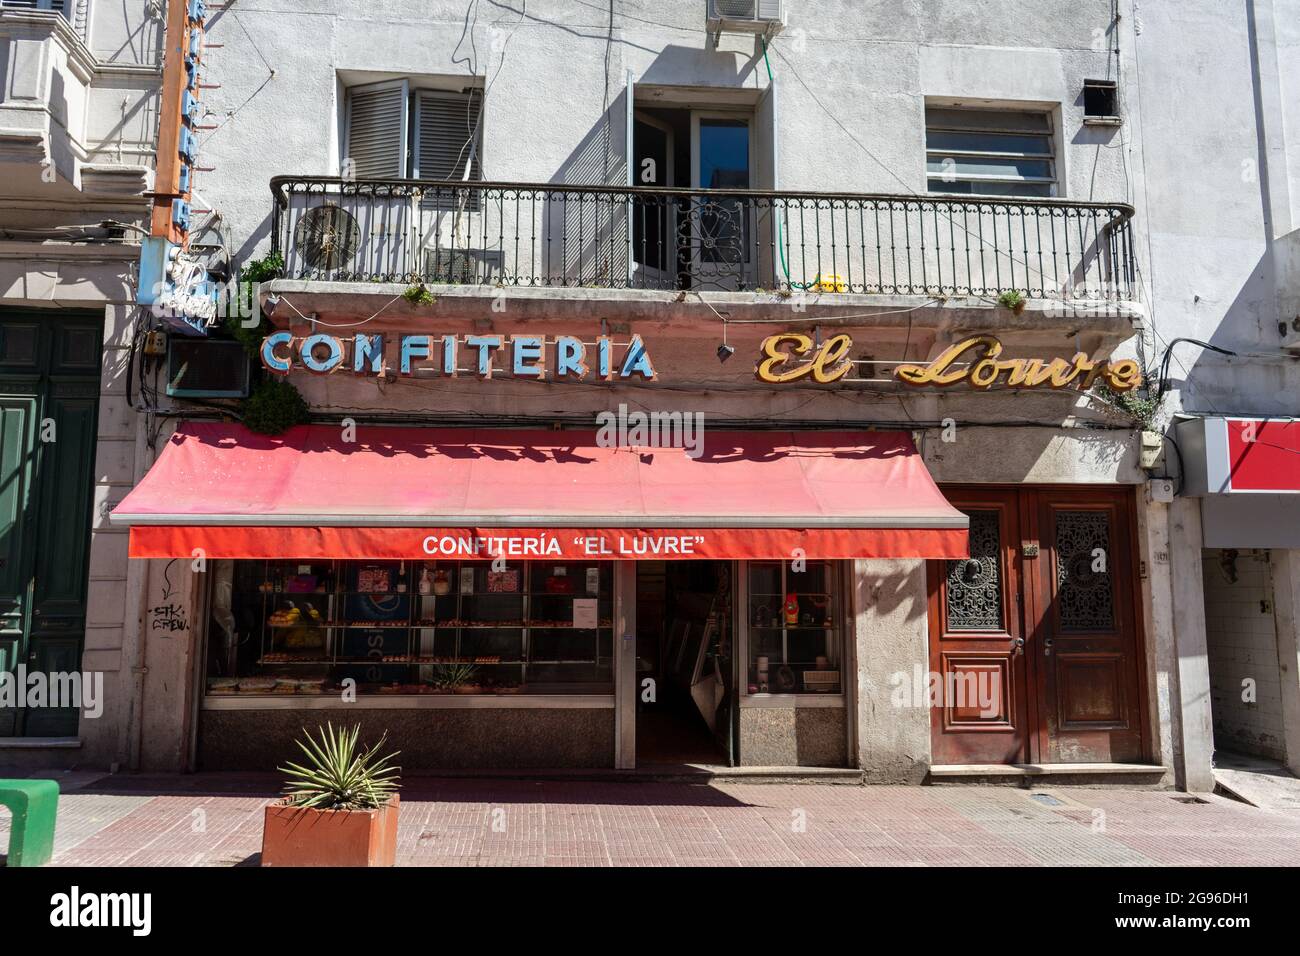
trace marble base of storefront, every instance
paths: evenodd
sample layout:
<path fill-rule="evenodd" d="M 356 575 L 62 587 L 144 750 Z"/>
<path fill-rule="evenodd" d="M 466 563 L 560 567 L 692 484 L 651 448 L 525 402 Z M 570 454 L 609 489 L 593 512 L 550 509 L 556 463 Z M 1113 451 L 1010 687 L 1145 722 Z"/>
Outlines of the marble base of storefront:
<path fill-rule="evenodd" d="M 490 706 L 454 708 L 372 708 L 362 704 L 344 711 L 291 709 L 214 709 L 206 706 L 199 719 L 198 766 L 199 770 L 273 770 L 301 756 L 295 743 L 306 729 L 314 731 L 315 725 L 344 720 L 350 725 L 360 725 L 363 740 L 376 741 L 385 733 L 394 750 L 400 750 L 402 770 L 570 768 L 611 767 L 614 744 L 614 714 L 612 706 L 595 706 L 574 700 L 561 707 L 503 707 L 475 699 Z"/>

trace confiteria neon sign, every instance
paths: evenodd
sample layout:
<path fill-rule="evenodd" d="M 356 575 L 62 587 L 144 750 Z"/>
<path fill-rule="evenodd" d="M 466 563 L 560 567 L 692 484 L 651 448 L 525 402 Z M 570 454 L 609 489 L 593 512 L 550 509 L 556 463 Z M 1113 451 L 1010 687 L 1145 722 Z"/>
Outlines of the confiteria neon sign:
<path fill-rule="evenodd" d="M 541 336 L 445 335 L 410 334 L 397 337 L 396 366 L 401 375 L 410 376 L 422 370 L 450 377 L 460 374 L 461 351 L 469 355 L 469 373 L 488 379 L 496 372 L 524 379 L 547 380 L 578 380 L 593 376 L 603 379 L 656 379 L 656 372 L 642 337 L 634 334 L 625 346 L 617 346 L 609 336 L 598 336 L 591 351 L 577 336 L 559 335 L 550 343 Z M 284 330 L 264 337 L 260 351 L 262 364 L 270 372 L 287 375 L 295 366 L 320 375 L 348 369 L 358 375 L 380 375 L 386 372 L 384 335 L 359 333 L 347 339 L 321 332 L 299 338 Z M 496 355 L 504 355 L 503 367 L 497 367 Z"/>
<path fill-rule="evenodd" d="M 1129 392 L 1142 384 L 1140 365 L 1134 359 L 1094 360 L 1080 351 L 1071 358 L 1033 359 L 1002 359 L 1003 344 L 993 335 L 976 335 L 955 343 L 929 363 L 904 363 L 895 367 L 894 376 L 901 382 L 914 387 L 949 387 L 964 383 L 977 390 L 986 390 L 999 383 L 1012 388 L 1088 388 L 1100 379 L 1114 392 Z M 841 332 L 818 344 L 809 336 L 799 333 L 781 333 L 764 339 L 755 375 L 763 382 L 782 384 L 807 379 L 824 385 L 844 378 L 854 366 L 850 356 L 852 337 Z"/>

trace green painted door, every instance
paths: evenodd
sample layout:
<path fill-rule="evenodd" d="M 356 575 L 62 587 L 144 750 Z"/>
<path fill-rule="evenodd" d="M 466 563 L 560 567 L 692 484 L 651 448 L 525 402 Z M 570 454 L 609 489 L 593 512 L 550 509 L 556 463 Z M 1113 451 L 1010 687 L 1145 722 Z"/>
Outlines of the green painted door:
<path fill-rule="evenodd" d="M 72 672 L 80 670 L 85 628 L 102 327 L 99 317 L 61 312 L 0 312 L 0 538 L 0 668 L 13 672 L 21 662 L 29 672 Z M 0 706 L 0 736 L 74 736 L 78 730 L 77 708 Z"/>
<path fill-rule="evenodd" d="M 0 672 L 12 673 L 25 654 L 31 602 L 31 544 L 28 532 L 32 523 L 30 497 L 37 400 L 33 397 L 2 395 L 0 399 L 0 540 L 4 546 L 0 550 Z M 16 735 L 18 711 L 0 700 L 0 737 Z"/>

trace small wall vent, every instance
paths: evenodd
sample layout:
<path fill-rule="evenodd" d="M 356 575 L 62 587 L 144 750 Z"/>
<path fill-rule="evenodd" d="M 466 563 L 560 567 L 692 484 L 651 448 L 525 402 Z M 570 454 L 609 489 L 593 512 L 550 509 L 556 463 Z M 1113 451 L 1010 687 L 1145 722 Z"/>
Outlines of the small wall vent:
<path fill-rule="evenodd" d="M 1084 123 L 1091 125 L 1120 125 L 1118 84 L 1112 80 L 1084 80 L 1083 89 Z"/>

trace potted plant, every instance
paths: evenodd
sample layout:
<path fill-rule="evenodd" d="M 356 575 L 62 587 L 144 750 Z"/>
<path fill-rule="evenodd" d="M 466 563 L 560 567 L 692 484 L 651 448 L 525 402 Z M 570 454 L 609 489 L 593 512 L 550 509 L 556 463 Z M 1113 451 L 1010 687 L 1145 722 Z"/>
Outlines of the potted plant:
<path fill-rule="evenodd" d="M 1004 307 L 1012 311 L 1014 314 L 1019 315 L 1023 313 L 1027 305 L 1027 299 L 1019 290 L 1005 290 L 998 297 L 998 302 Z"/>
<path fill-rule="evenodd" d="M 304 729 L 305 740 L 297 741 L 307 760 L 301 765 L 291 762 L 280 770 L 288 777 L 283 798 L 265 808 L 261 866 L 394 866 L 399 812 L 399 767 L 392 763 L 399 753 L 378 756 L 388 734 L 368 748 L 358 744 L 360 726 L 336 730 L 329 724 L 319 729 L 317 739 Z"/>

